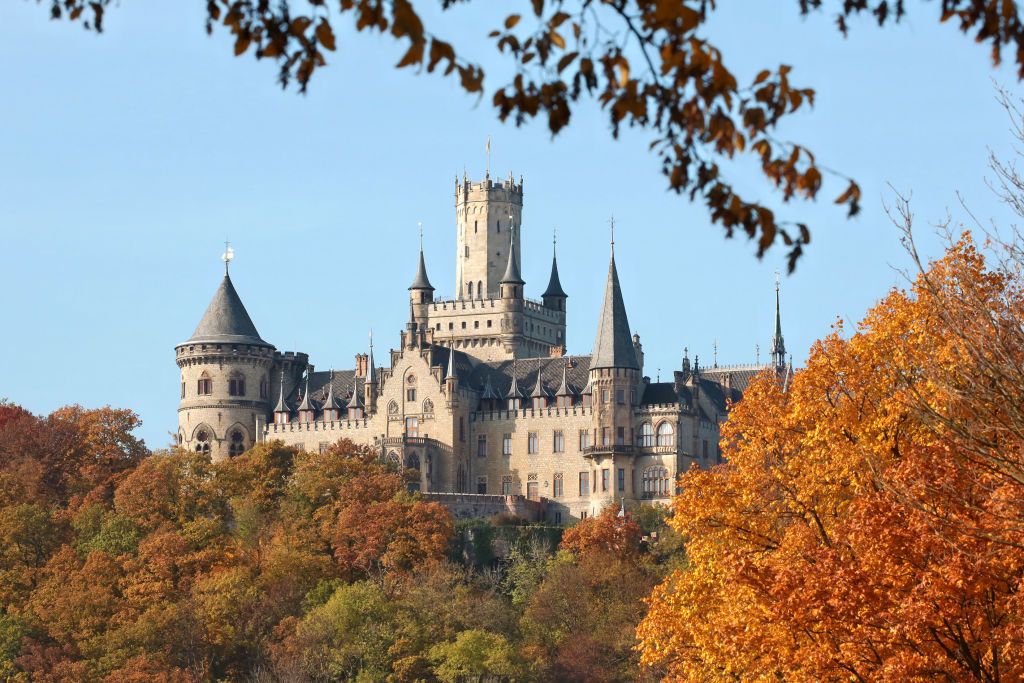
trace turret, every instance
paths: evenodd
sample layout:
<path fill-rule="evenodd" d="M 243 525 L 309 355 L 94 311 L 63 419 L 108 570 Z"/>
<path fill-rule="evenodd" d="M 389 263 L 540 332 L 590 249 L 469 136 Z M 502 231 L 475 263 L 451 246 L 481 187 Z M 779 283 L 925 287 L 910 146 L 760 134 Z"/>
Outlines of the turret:
<path fill-rule="evenodd" d="M 332 368 L 329 375 L 329 379 L 327 389 L 327 394 L 322 409 L 322 417 L 324 422 L 331 422 L 338 419 L 340 409 L 334 393 L 334 373 Z"/>
<path fill-rule="evenodd" d="M 568 296 L 564 291 L 560 282 L 557 263 L 556 244 L 553 243 L 553 254 L 551 272 L 548 285 L 542 296 L 544 306 L 549 309 L 564 312 L 566 308 L 566 301 Z"/>
<path fill-rule="evenodd" d="M 433 299 L 435 289 L 431 284 L 427 275 L 421 233 L 418 267 L 412 283 L 409 288 L 412 319 L 423 328 L 427 323 L 429 313 L 428 308 Z"/>
<path fill-rule="evenodd" d="M 309 382 L 311 373 L 311 369 L 307 369 L 305 378 L 304 389 L 302 399 L 298 408 L 299 423 L 310 423 L 314 421 L 315 411 L 315 407 L 310 400 L 310 393 Z"/>
<path fill-rule="evenodd" d="M 234 254 L 229 247 L 224 254 L 225 274 L 192 337 L 175 348 L 181 384 L 177 441 L 181 447 L 209 455 L 216 460 L 240 454 L 255 444 L 261 425 L 270 414 L 270 372 L 274 357 L 274 347 L 260 337 L 229 276 L 228 265 Z"/>
<path fill-rule="evenodd" d="M 378 381 L 373 352 L 373 338 L 371 329 L 369 336 L 369 348 L 367 360 L 367 369 L 366 376 L 363 387 L 364 393 L 364 404 L 367 411 L 371 413 L 375 412 L 378 393 Z"/>
<path fill-rule="evenodd" d="M 593 422 L 597 435 L 594 458 L 596 463 L 611 464 L 606 458 L 625 457 L 630 451 L 632 444 L 632 416 L 637 400 L 637 389 L 640 379 L 640 367 L 625 308 L 616 267 L 613 241 L 603 305 L 601 311 L 590 366 L 590 383 L 593 393 Z"/>

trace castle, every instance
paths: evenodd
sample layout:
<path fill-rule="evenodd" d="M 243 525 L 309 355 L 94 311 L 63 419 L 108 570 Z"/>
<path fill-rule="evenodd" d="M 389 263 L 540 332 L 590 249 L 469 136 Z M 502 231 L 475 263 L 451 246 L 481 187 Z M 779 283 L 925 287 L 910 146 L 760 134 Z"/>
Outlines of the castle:
<path fill-rule="evenodd" d="M 343 437 L 379 450 L 381 456 L 411 472 L 409 486 L 422 492 L 543 501 L 543 517 L 556 524 L 593 515 L 609 504 L 628 506 L 641 501 L 669 501 L 677 475 L 694 465 L 705 468 L 721 461 L 718 428 L 752 376 L 766 368 L 788 375 L 776 293 L 776 326 L 770 364 L 703 368 L 685 356 L 670 382 L 653 382 L 643 374 L 644 354 L 639 336 L 631 332 L 612 248 L 602 305 L 591 355 L 565 356 L 567 302 L 554 253 L 549 281 L 539 301 L 527 298 L 519 267 L 523 201 L 523 180 L 491 180 L 489 172 L 481 182 L 455 178 L 457 241 L 456 298 L 436 299 L 428 276 L 421 243 L 418 264 L 409 292 L 409 321 L 383 365 L 377 365 L 371 338 L 367 354 L 357 354 L 352 370 L 315 371 L 306 353 L 280 351 L 260 337 L 226 271 L 224 277 L 192 337 L 175 347 L 181 382 L 178 445 L 220 459 L 240 454 L 259 441 L 276 440 L 308 450 L 322 449 Z"/>

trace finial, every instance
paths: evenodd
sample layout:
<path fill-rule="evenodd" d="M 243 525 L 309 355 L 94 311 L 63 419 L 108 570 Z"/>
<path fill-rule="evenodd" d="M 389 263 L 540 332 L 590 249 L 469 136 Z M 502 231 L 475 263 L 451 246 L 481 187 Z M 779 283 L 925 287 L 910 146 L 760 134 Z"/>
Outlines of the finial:
<path fill-rule="evenodd" d="M 760 352 L 759 343 L 755 345 L 755 364 L 758 365 L 760 364 L 759 360 L 759 356 Z"/>
<path fill-rule="evenodd" d="M 491 145 L 491 138 L 492 137 L 488 136 L 486 144 L 486 155 L 487 159 L 486 168 L 486 177 L 489 178 L 490 159 Z"/>
<path fill-rule="evenodd" d="M 776 292 L 778 292 L 780 287 L 780 273 L 777 269 L 774 274 L 775 276 L 775 284 Z"/>
<path fill-rule="evenodd" d="M 230 245 L 229 241 L 225 239 L 225 250 L 221 257 L 224 262 L 225 266 L 225 275 L 228 275 L 229 265 L 234 256 L 234 252 Z"/>
<path fill-rule="evenodd" d="M 656 382 L 659 382 L 660 384 L 660 367 L 657 368 L 656 378 Z"/>
<path fill-rule="evenodd" d="M 713 367 L 717 368 L 717 355 L 718 349 L 717 338 L 713 343 Z"/>
<path fill-rule="evenodd" d="M 610 226 L 610 236 L 611 252 L 614 257 L 615 235 L 615 222 L 614 215 L 612 215 L 609 222 Z"/>
<path fill-rule="evenodd" d="M 423 225 L 422 221 L 418 221 L 417 224 L 419 229 L 419 233 L 420 251 L 423 252 Z"/>
<path fill-rule="evenodd" d="M 373 347 L 373 335 L 372 328 L 370 328 L 369 333 L 369 345 L 372 350 Z"/>
<path fill-rule="evenodd" d="M 684 358 L 688 358 L 688 347 L 684 347 Z"/>

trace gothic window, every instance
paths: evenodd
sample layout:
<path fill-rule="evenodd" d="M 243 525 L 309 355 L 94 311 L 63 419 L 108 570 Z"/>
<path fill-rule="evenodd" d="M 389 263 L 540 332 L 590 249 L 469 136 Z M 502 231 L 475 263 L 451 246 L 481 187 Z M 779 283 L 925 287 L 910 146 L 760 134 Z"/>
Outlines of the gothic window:
<path fill-rule="evenodd" d="M 646 422 L 641 425 L 640 436 L 640 447 L 649 447 L 654 446 L 654 431 L 651 423 Z"/>
<path fill-rule="evenodd" d="M 231 376 L 228 381 L 229 395 L 232 396 L 245 396 L 245 381 L 244 376 L 236 373 Z"/>
<path fill-rule="evenodd" d="M 476 494 L 487 494 L 487 476 L 481 476 L 477 478 L 477 487 Z"/>
<path fill-rule="evenodd" d="M 478 297 L 483 300 L 485 292 L 484 291 L 482 283 L 482 281 L 478 281 L 477 286 Z"/>
<path fill-rule="evenodd" d="M 229 443 L 229 456 L 236 456 L 242 454 L 245 449 L 245 437 L 243 433 L 240 429 L 236 428 L 230 432 Z"/>
<path fill-rule="evenodd" d="M 386 455 L 386 460 L 388 464 L 397 468 L 400 464 L 400 460 L 398 455 L 395 451 L 391 451 Z"/>
<path fill-rule="evenodd" d="M 553 483 L 552 498 L 559 498 L 563 496 L 564 490 L 563 486 L 564 482 L 562 473 L 555 473 L 553 477 Z"/>
<path fill-rule="evenodd" d="M 433 414 L 434 410 L 434 405 L 431 399 L 428 398 L 423 401 L 422 409 L 423 413 L 428 414 Z"/>
<path fill-rule="evenodd" d="M 474 291 L 474 283 L 471 281 L 469 281 L 468 286 L 468 294 L 470 299 L 474 298 L 473 297 Z"/>
<path fill-rule="evenodd" d="M 388 403 L 388 413 L 392 415 L 397 414 L 399 410 L 398 403 L 393 400 Z"/>
<path fill-rule="evenodd" d="M 474 222 L 474 233 L 477 233 L 478 231 L 478 222 L 476 219 Z"/>
<path fill-rule="evenodd" d="M 528 432 L 528 454 L 534 454 L 538 453 L 538 437 L 536 432 Z"/>
<path fill-rule="evenodd" d="M 418 417 L 407 417 L 405 420 L 405 433 L 406 437 L 418 437 Z"/>
<path fill-rule="evenodd" d="M 195 435 L 195 452 L 209 454 L 211 447 L 211 433 L 204 428 L 200 428 Z"/>
<path fill-rule="evenodd" d="M 212 394 L 212 380 L 207 372 L 204 371 L 201 375 L 197 382 L 197 392 L 200 396 Z"/>
<path fill-rule="evenodd" d="M 457 470 L 456 483 L 457 492 L 463 493 L 466 491 L 467 481 L 466 470 L 463 464 L 460 463 Z"/>
<path fill-rule="evenodd" d="M 267 398 L 268 394 L 268 381 L 265 377 L 261 379 L 259 387 L 259 397 L 263 399 Z"/>
<path fill-rule="evenodd" d="M 420 470 L 420 461 L 419 457 L 417 453 L 415 452 L 407 454 L 405 461 L 406 468 L 411 469 Z"/>
<path fill-rule="evenodd" d="M 646 497 L 665 496 L 669 495 L 669 491 L 670 483 L 668 477 L 668 471 L 666 467 L 656 465 L 647 467 L 643 471 L 643 492 Z"/>
<path fill-rule="evenodd" d="M 672 425 L 668 422 L 662 422 L 657 429 L 657 446 L 674 446 L 674 431 Z"/>

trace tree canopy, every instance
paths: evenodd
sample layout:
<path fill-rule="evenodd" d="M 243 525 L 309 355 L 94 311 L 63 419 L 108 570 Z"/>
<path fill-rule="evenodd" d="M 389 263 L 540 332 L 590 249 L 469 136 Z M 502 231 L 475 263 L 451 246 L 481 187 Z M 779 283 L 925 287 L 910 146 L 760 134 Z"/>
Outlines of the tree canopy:
<path fill-rule="evenodd" d="M 454 77 L 467 94 L 490 98 L 500 120 L 522 125 L 536 118 L 544 118 L 553 136 L 570 124 L 574 109 L 593 101 L 607 113 L 611 135 L 617 137 L 623 126 L 643 130 L 671 189 L 701 203 L 728 238 L 738 232 L 756 240 L 758 257 L 779 240 L 786 246 L 791 271 L 811 238 L 810 228 L 798 219 L 777 217 L 767 203 L 742 196 L 723 171 L 722 161 L 744 154 L 752 155 L 767 182 L 784 201 L 816 199 L 823 185 L 823 175 L 834 175 L 844 186 L 833 198 L 851 217 L 859 213 L 861 193 L 858 183 L 820 163 L 808 147 L 776 137 L 778 124 L 814 103 L 814 89 L 795 83 L 791 66 L 767 64 L 750 82 L 740 82 L 704 29 L 715 0 L 532 0 L 488 30 L 499 58 L 512 64 L 515 74 L 507 84 L 485 85 L 485 66 L 463 58 L 458 41 L 442 38 L 423 19 L 414 0 L 309 0 L 276 3 L 269 0 L 207 0 L 206 30 L 221 28 L 231 33 L 234 53 L 277 62 L 279 84 L 304 92 L 337 46 L 338 28 L 347 21 L 357 30 L 390 35 L 406 50 L 396 66 Z M 943 22 L 952 22 L 978 42 L 988 44 L 994 64 L 1010 49 L 1019 74 L 1024 74 L 1024 30 L 1016 3 L 1008 0 L 920 0 Z M 907 13 L 906 0 L 795 0 L 794 12 L 833 11 L 838 34 L 847 34 L 852 16 L 870 14 L 880 26 L 901 21 Z M 112 0 L 36 0 L 49 6 L 52 18 L 67 18 L 100 32 Z M 441 0 L 441 6 L 448 11 L 472 0 Z"/>

